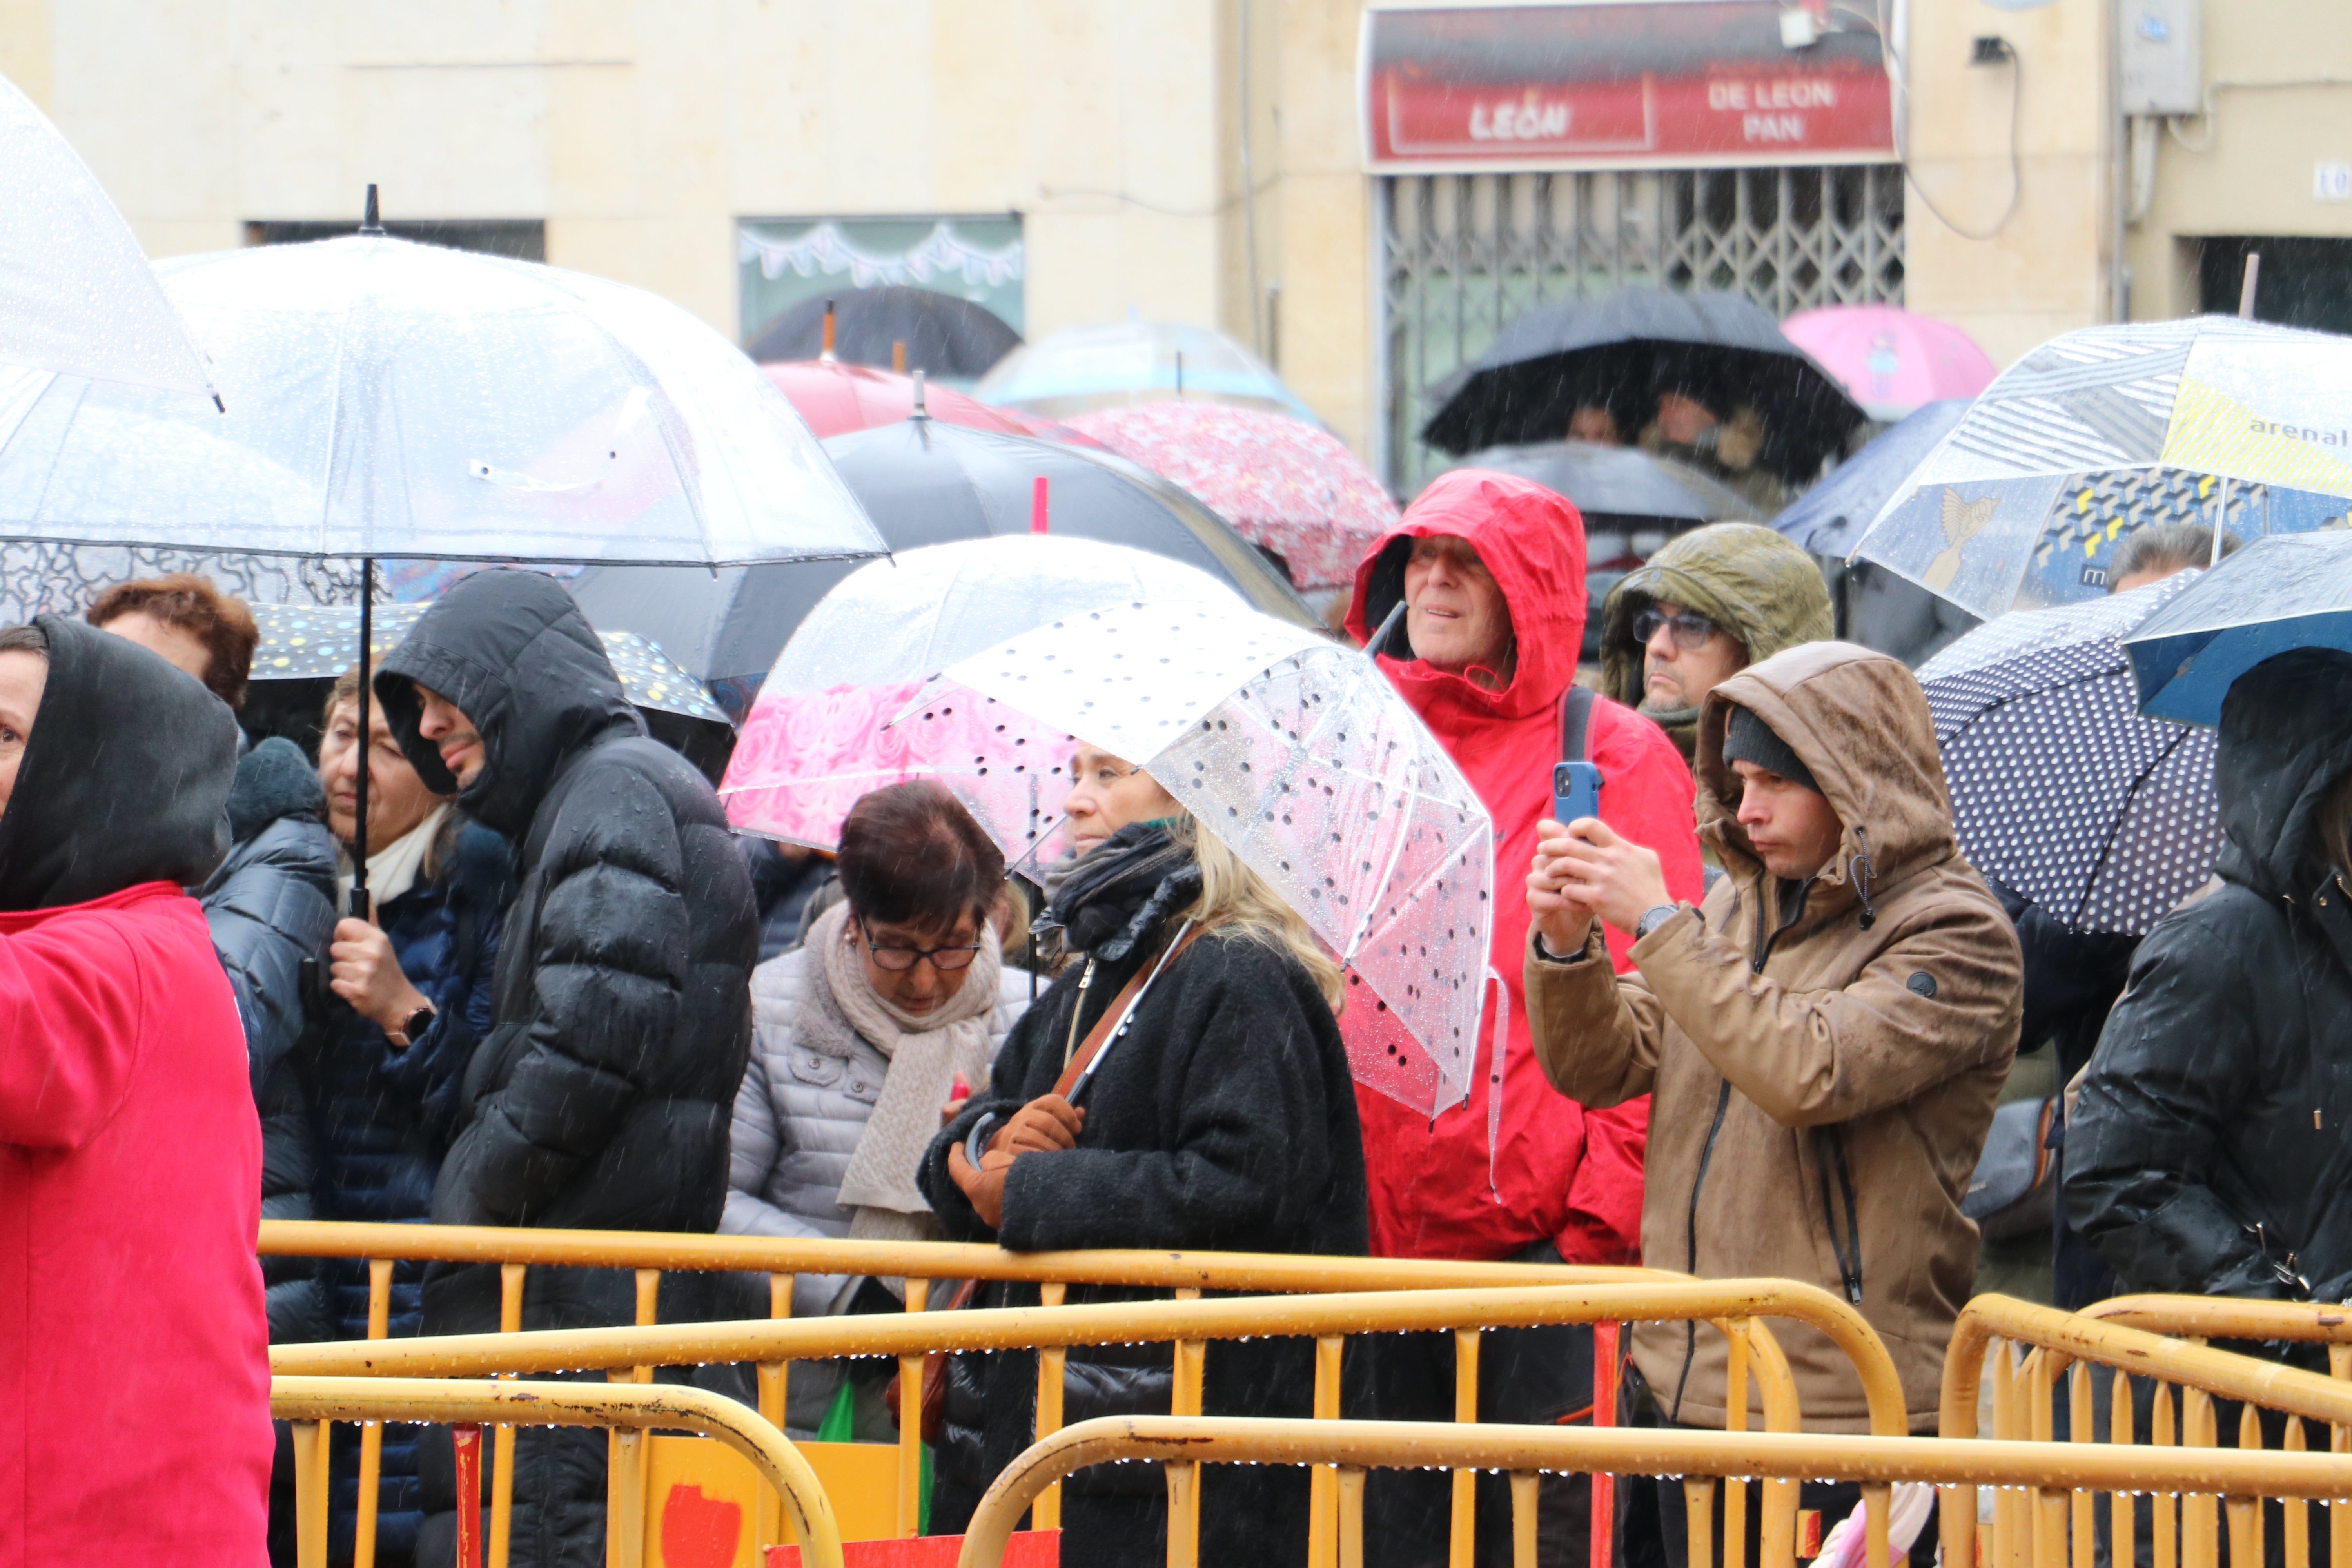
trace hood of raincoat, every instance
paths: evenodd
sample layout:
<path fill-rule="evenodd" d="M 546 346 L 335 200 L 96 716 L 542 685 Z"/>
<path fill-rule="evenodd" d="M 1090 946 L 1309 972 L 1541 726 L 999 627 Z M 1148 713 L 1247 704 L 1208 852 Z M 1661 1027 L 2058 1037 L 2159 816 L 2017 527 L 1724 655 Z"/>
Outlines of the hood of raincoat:
<path fill-rule="evenodd" d="M 1660 601 L 1676 605 L 1707 617 L 1742 644 L 1748 664 L 1761 662 L 1789 647 L 1834 637 L 1832 610 L 1821 571 L 1803 549 L 1769 528 L 1745 522 L 1719 522 L 1675 537 L 1612 590 L 1603 606 L 1601 645 L 1603 693 L 1629 706 L 1642 708 L 1645 695 L 1643 644 L 1633 635 L 1637 616 Z M 1694 751 L 1698 709 L 1643 710 L 1671 734 L 1687 756 Z"/>
<path fill-rule="evenodd" d="M 574 754 L 606 731 L 646 732 L 594 631 L 563 586 L 542 573 L 499 568 L 476 574 L 450 588 L 419 620 L 374 676 L 374 689 L 404 754 L 431 790 L 455 795 L 460 810 L 513 840 L 527 829 L 551 784 Z M 484 763 L 473 783 L 461 791 L 433 743 L 419 736 L 420 685 L 450 700 L 483 738 Z"/>
<path fill-rule="evenodd" d="M 2232 684 L 2222 705 L 2215 761 L 2215 789 L 2226 841 L 2219 862 L 2222 876 L 2271 898 L 2302 899 L 2329 876 L 2316 837 L 2321 808 L 2331 787 L 2352 765 L 2352 654 L 2309 648 L 2286 652 L 2258 664 Z"/>
<path fill-rule="evenodd" d="M 1580 515 L 1567 499 L 1530 480 L 1501 472 L 1466 468 L 1450 471 L 1434 479 L 1358 568 L 1347 627 L 1360 643 L 1370 637 L 1402 596 L 1405 565 L 1415 540 L 1443 534 L 1467 540 L 1500 587 L 1510 613 L 1518 660 L 1510 684 L 1493 692 L 1415 658 L 1379 661 L 1399 690 L 1440 736 L 1449 738 L 1479 724 L 1553 710 L 1574 677 L 1587 609 L 1585 537 Z M 1392 647 L 1404 646 L 1402 622 Z"/>
<path fill-rule="evenodd" d="M 236 724 L 228 708 L 201 683 L 126 638 L 58 616 L 43 616 L 34 622 L 48 638 L 48 672 L 39 709 L 0 828 L 0 910 L 20 911 L 84 903 L 144 882 L 201 883 L 220 865 L 232 845 L 226 805 L 236 772 Z"/>
<path fill-rule="evenodd" d="M 1749 709 L 1797 752 L 1845 827 L 1839 850 L 1817 879 L 1818 888 L 1850 887 L 1868 912 L 1874 888 L 1890 888 L 1922 868 L 1953 858 L 1958 852 L 1939 749 L 1925 695 L 1910 670 L 1898 660 L 1851 643 L 1815 642 L 1790 648 L 1733 675 L 1712 691 L 1700 713 L 1696 764 L 1699 833 L 1741 882 L 1751 881 L 1761 865 L 1736 816 L 1741 785 L 1722 753 L 1730 709 Z M 1843 900 L 1813 897 L 1807 901 L 1806 922 L 1828 916 Z"/>

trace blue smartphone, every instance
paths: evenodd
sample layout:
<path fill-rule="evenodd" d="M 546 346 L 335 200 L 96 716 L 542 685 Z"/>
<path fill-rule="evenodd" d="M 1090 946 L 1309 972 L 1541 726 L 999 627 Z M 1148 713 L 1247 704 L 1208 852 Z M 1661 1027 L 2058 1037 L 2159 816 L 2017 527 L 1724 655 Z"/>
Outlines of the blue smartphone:
<path fill-rule="evenodd" d="M 1589 762 L 1559 762 L 1553 768 L 1554 819 L 1565 825 L 1580 818 L 1598 816 L 1600 792 L 1604 779 L 1596 765 Z"/>

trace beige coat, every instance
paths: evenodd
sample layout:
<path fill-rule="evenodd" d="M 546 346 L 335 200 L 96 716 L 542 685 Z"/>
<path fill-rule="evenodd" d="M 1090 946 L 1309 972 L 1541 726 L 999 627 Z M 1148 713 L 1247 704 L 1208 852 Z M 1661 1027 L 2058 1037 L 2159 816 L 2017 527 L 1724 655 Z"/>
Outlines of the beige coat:
<path fill-rule="evenodd" d="M 1820 642 L 1786 651 L 1730 678 L 1709 696 L 1698 727 L 1700 831 L 1727 871 L 1698 911 L 1684 910 L 1632 949 L 1636 973 L 1614 977 L 1597 943 L 1566 963 L 1530 949 L 1525 973 L 1538 1056 L 1557 1089 L 1592 1107 L 1653 1093 L 1643 1224 L 1644 1261 L 1708 1278 L 1774 1276 L 1810 1281 L 1853 1300 L 1885 1341 L 1901 1375 L 1912 1430 L 1933 1430 L 1949 1330 L 1971 1289 L 1980 1237 L 1959 1207 L 2018 1040 L 2021 986 L 2020 946 L 1998 902 L 1958 850 L 1933 726 L 1919 686 L 1899 661 L 1849 645 Z M 1833 862 L 1809 884 L 1781 884 L 1763 870 L 1733 816 L 1738 782 L 1721 756 L 1727 709 L 1749 707 L 1799 753 L 1846 827 Z M 1725 1354 L 1721 1336 L 1672 1323 L 1638 1327 L 1633 1354 L 1665 1413 L 1688 1425 L 1725 1424 Z M 1774 1321 L 1796 1377 L 1808 1430 L 1866 1431 L 1863 1392 L 1842 1354 L 1818 1332 Z"/>

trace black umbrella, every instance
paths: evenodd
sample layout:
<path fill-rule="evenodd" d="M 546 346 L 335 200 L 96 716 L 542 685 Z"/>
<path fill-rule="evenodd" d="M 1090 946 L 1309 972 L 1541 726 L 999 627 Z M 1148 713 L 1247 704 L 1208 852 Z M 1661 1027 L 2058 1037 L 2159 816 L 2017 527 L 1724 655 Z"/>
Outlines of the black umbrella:
<path fill-rule="evenodd" d="M 1423 429 L 1423 440 L 1447 452 L 1560 438 L 1579 406 L 1607 406 L 1628 435 L 1646 424 L 1662 392 L 1686 393 L 1727 417 L 1739 403 L 1753 405 L 1766 425 L 1761 464 L 1794 483 L 1810 479 L 1866 416 L 1840 384 L 1782 334 L 1771 315 L 1742 296 L 1713 291 L 1676 292 L 1630 287 L 1594 301 L 1567 301 L 1526 311 L 1505 325 L 1487 352 L 1440 388 L 1444 400 Z"/>
<path fill-rule="evenodd" d="M 1278 568 L 1190 493 L 1116 455 L 919 418 L 837 437 L 823 443 L 836 469 L 894 551 L 968 539 L 1032 531 L 1038 479 L 1045 480 L 1049 531 L 1144 549 L 1210 572 L 1260 610 L 1308 626 L 1320 624 Z M 569 584 L 591 623 L 638 632 L 705 681 L 757 684 L 810 608 L 857 562 L 708 571 L 591 566 Z"/>
<path fill-rule="evenodd" d="M 768 321 L 746 351 L 755 362 L 765 363 L 816 359 L 824 347 L 822 321 L 828 308 L 835 310 L 835 357 L 851 363 L 975 381 L 1024 340 L 1009 324 L 981 304 L 937 290 L 906 286 L 846 289 L 834 296 L 803 300 Z M 894 344 L 905 343 L 905 365 L 894 363 Z"/>
<path fill-rule="evenodd" d="M 1717 521 L 1757 521 L 1757 511 L 1744 498 L 1693 467 L 1636 449 L 1576 440 L 1489 447 L 1467 457 L 1463 466 L 1511 473 L 1532 480 L 1570 500 L 1582 515 L 1588 531 L 1637 531 L 1656 529 L 1671 531 Z"/>

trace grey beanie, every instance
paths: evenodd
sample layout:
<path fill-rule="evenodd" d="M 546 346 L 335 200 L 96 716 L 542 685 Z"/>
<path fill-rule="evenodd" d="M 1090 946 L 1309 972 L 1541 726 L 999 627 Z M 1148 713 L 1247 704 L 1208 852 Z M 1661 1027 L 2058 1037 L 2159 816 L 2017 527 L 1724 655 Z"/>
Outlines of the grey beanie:
<path fill-rule="evenodd" d="M 1723 749 L 1725 763 L 1742 761 L 1772 773 L 1821 795 L 1822 791 L 1796 752 L 1768 724 L 1748 709 L 1733 704 L 1728 716 Z"/>

